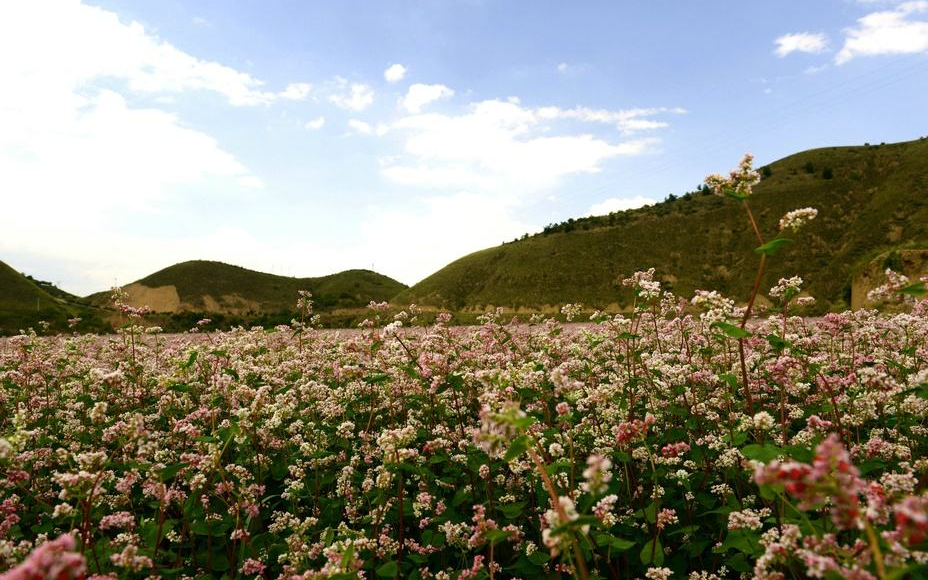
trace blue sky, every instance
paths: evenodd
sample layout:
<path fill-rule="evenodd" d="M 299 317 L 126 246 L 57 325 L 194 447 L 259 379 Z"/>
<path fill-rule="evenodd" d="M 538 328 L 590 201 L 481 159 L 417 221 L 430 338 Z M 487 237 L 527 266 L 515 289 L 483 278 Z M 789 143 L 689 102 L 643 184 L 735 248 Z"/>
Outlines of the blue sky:
<path fill-rule="evenodd" d="M 131 1 L 11 0 L 0 7 L 0 127 L 0 260 L 80 295 L 126 283 L 178 261 L 209 258 L 290 276 L 320 275 L 348 268 L 372 268 L 410 284 L 466 253 L 497 244 L 563 219 L 640 205 L 693 189 L 707 173 L 727 170 L 748 150 L 762 163 L 811 147 L 913 139 L 928 133 L 928 1 L 596 2 L 457 0 L 340 2 L 191 0 Z"/>

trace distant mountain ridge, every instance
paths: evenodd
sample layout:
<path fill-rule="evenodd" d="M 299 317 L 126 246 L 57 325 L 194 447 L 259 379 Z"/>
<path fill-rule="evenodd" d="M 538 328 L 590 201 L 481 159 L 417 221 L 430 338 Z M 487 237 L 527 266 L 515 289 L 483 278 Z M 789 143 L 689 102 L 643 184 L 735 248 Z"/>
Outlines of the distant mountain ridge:
<path fill-rule="evenodd" d="M 714 289 L 741 301 L 747 297 L 758 257 L 752 250 L 757 245 L 740 204 L 699 190 L 651 206 L 602 216 L 572 220 L 545 228 L 545 232 L 462 257 L 399 294 L 394 301 L 457 310 L 481 310 L 494 305 L 515 309 L 551 309 L 569 302 L 600 308 L 628 307 L 632 298 L 616 281 L 638 270 L 654 267 L 663 282 L 681 296 L 690 296 L 695 289 Z M 819 218 L 793 236 L 795 244 L 774 256 L 764 280 L 764 291 L 782 277 L 800 275 L 806 282 L 805 288 L 819 300 L 820 308 L 844 309 L 851 304 L 852 277 L 880 254 L 908 248 L 928 248 L 928 138 L 903 143 L 815 149 L 791 155 L 762 168 L 763 179 L 749 201 L 762 231 L 772 236 L 782 215 L 793 209 L 810 206 L 819 209 Z M 726 171 L 728 167 L 716 167 L 705 172 Z"/>
<path fill-rule="evenodd" d="M 220 262 L 197 260 L 171 265 L 122 288 L 128 293 L 128 303 L 137 306 L 149 305 L 153 311 L 170 313 L 186 311 L 210 313 L 245 314 L 278 311 L 294 311 L 299 290 L 312 291 L 315 308 L 322 310 L 365 307 L 371 300 L 380 301 L 388 300 L 407 287 L 403 284 L 386 276 L 367 270 L 349 270 L 321 277 L 297 278 L 264 273 Z M 90 296 L 91 302 L 102 305 L 110 299 L 107 291 Z"/>
<path fill-rule="evenodd" d="M 225 316 L 224 323 L 273 325 L 290 321 L 299 289 L 312 291 L 317 312 L 347 314 L 327 318 L 328 325 L 353 324 L 360 310 L 372 300 L 472 313 L 495 305 L 523 311 L 553 310 L 567 302 L 614 310 L 630 306 L 630 295 L 617 281 L 639 270 L 655 267 L 664 285 L 685 298 L 697 289 L 714 289 L 741 302 L 748 296 L 756 264 L 755 243 L 742 206 L 699 189 L 651 206 L 600 216 L 573 219 L 546 227 L 544 232 L 460 258 L 411 287 L 370 270 L 349 270 L 323 277 L 295 278 L 268 274 L 219 262 L 195 260 L 169 266 L 126 286 L 132 305 L 149 305 L 180 329 L 198 314 Z M 772 236 L 783 213 L 809 205 L 819 210 L 819 218 L 793 237 L 795 243 L 772 258 L 761 289 L 766 290 L 781 277 L 800 275 L 806 282 L 804 289 L 819 300 L 819 310 L 838 310 L 867 303 L 859 294 L 877 283 L 881 271 L 896 262 L 908 268 L 923 268 L 928 250 L 928 138 L 902 143 L 814 149 L 791 155 L 762 168 L 763 178 L 749 201 L 763 233 Z M 105 291 L 80 299 L 46 283 L 29 278 L 0 262 L 0 333 L 16 332 L 45 319 L 56 329 L 64 329 L 70 316 L 87 318 L 82 329 L 105 329 L 111 293 Z M 707 173 L 728 168 L 707 168 Z"/>
<path fill-rule="evenodd" d="M 372 301 L 382 302 L 390 299 L 407 287 L 396 280 L 369 270 L 348 270 L 321 277 L 295 278 L 263 273 L 219 262 L 195 260 L 169 266 L 124 287 L 128 295 L 126 302 L 134 306 L 149 306 L 155 314 L 151 316 L 151 324 L 163 324 L 170 330 L 186 330 L 199 316 L 214 317 L 223 324 L 252 324 L 271 325 L 288 322 L 295 311 L 299 290 L 312 291 L 315 311 L 328 314 L 362 309 Z M 84 319 L 77 330 L 107 330 L 120 323 L 120 318 L 112 308 L 111 291 L 102 291 L 83 298 L 76 297 L 50 284 L 32 279 L 0 261 L 0 334 L 11 334 L 38 325 L 41 320 L 50 324 L 50 329 L 60 331 L 68 328 L 68 319 L 76 316 Z M 338 318 L 329 317 L 332 324 L 353 320 L 351 314 Z"/>

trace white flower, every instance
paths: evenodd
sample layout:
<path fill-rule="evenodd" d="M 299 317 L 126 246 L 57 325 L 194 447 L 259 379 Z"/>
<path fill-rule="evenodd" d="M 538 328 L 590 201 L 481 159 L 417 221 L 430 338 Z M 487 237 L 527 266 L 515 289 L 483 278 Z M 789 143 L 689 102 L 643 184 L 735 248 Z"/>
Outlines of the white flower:
<path fill-rule="evenodd" d="M 790 229 L 796 231 L 811 220 L 815 219 L 818 214 L 818 210 L 814 208 L 809 207 L 789 211 L 780 219 L 779 226 L 780 230 Z"/>
<path fill-rule="evenodd" d="M 752 420 L 753 425 L 755 429 L 764 430 L 768 430 L 775 426 L 775 420 L 767 411 L 762 411 L 755 414 Z"/>

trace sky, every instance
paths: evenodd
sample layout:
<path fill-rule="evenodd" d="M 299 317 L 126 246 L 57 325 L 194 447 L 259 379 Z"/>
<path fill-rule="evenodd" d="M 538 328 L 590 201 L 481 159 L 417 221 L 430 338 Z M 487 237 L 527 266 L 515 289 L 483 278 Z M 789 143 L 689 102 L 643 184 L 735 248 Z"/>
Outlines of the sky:
<path fill-rule="evenodd" d="M 762 164 L 813 147 L 912 140 L 928 133 L 928 0 L 603 1 L 519 0 L 158 0 L 2 0 L 0 15 L 0 261 L 80 296 L 126 284 L 179 261 L 208 258 L 286 276 L 313 276 L 366 267 L 411 285 L 459 257 L 566 219 L 640 206 L 694 189 L 708 173 L 727 171 L 748 151 Z"/>

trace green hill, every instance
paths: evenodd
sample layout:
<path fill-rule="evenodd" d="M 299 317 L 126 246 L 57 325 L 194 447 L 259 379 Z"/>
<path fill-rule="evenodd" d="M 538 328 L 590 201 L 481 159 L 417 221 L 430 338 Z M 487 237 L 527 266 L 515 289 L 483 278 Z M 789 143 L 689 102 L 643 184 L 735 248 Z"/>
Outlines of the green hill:
<path fill-rule="evenodd" d="M 628 306 L 629 298 L 617 281 L 635 271 L 655 267 L 662 281 L 683 297 L 698 289 L 714 289 L 742 301 L 749 293 L 758 258 L 752 251 L 756 245 L 742 207 L 732 200 L 720 198 L 700 189 L 652 206 L 548 226 L 543 233 L 465 256 L 397 295 L 394 301 L 471 311 L 491 306 L 536 309 L 577 301 L 591 307 Z M 843 308 L 850 304 L 851 277 L 881 252 L 907 248 L 928 248 L 928 138 L 906 143 L 824 148 L 797 153 L 762 168 L 763 179 L 749 201 L 762 232 L 775 233 L 780 217 L 789 210 L 809 206 L 819 209 L 819 218 L 794 236 L 796 243 L 773 258 L 762 288 L 769 288 L 782 276 L 801 275 L 821 308 Z M 728 167 L 712 167 L 705 172 L 724 171 Z"/>
<path fill-rule="evenodd" d="M 39 321 L 47 321 L 52 329 L 59 330 L 66 328 L 68 318 L 82 314 L 64 298 L 55 296 L 46 289 L 44 284 L 34 280 L 20 273 L 5 263 L 0 262 L 0 334 L 17 333 L 19 330 L 37 326 Z M 67 294 L 52 285 L 53 292 Z"/>
<path fill-rule="evenodd" d="M 294 312 L 299 289 L 312 291 L 315 308 L 321 312 L 342 308 L 359 308 L 365 306 L 372 300 L 379 301 L 388 300 L 407 287 L 395 280 L 368 270 L 349 270 L 326 276 L 313 278 L 293 278 L 264 273 L 214 261 L 187 261 L 163 269 L 124 287 L 129 296 L 129 303 L 136 305 L 149 305 L 154 311 L 168 313 L 185 312 L 220 313 L 246 315 L 283 311 Z M 89 297 L 94 304 L 105 305 L 109 300 L 109 292 L 104 292 Z"/>

